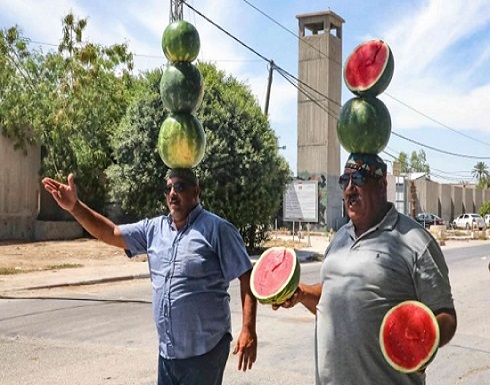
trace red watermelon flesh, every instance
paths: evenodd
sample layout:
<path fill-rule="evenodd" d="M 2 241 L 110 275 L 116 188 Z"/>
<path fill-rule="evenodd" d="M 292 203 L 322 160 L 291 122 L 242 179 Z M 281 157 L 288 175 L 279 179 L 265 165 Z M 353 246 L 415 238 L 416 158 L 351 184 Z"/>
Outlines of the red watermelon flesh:
<path fill-rule="evenodd" d="M 293 249 L 282 247 L 271 247 L 264 252 L 254 266 L 251 277 L 251 289 L 253 293 L 259 301 L 264 304 L 278 304 L 283 302 L 291 296 L 296 289 L 299 282 L 300 270 L 300 265 L 296 255 Z"/>
<path fill-rule="evenodd" d="M 380 329 L 380 343 L 383 354 L 390 365 L 397 370 L 406 373 L 410 373 L 415 372 L 421 369 L 430 361 L 437 351 L 439 344 L 439 329 L 437 320 L 431 310 L 423 304 L 417 301 L 405 301 L 391 309 L 385 316 Z"/>
<path fill-rule="evenodd" d="M 382 93 L 388 86 L 391 81 L 394 70 L 394 61 L 391 49 L 383 40 L 372 40 L 358 45 L 347 59 L 344 70 L 344 78 L 346 85 L 350 91 L 357 95 L 362 96 L 367 95 L 372 96 L 376 96 Z"/>

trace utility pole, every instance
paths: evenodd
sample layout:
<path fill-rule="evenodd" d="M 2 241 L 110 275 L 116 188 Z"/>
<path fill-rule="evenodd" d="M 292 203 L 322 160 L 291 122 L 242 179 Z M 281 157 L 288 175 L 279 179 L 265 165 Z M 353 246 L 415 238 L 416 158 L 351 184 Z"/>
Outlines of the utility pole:
<path fill-rule="evenodd" d="M 170 23 L 171 23 L 177 20 L 183 20 L 183 6 L 184 0 L 171 0 L 170 3 Z"/>
<path fill-rule="evenodd" d="M 265 101 L 264 113 L 267 117 L 268 114 L 270 97 L 271 87 L 273 78 L 274 62 L 273 60 L 270 60 L 269 65 L 269 75 L 267 89 Z"/>

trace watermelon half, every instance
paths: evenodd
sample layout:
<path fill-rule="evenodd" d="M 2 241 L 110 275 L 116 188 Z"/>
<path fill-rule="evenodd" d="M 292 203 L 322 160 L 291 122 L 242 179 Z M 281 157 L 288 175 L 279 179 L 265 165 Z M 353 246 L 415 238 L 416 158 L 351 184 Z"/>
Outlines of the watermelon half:
<path fill-rule="evenodd" d="M 383 355 L 389 364 L 395 369 L 404 373 L 412 373 L 423 369 L 430 361 L 434 356 L 438 349 L 440 336 L 438 323 L 436 318 L 432 311 L 425 305 L 419 301 L 409 300 L 401 303 L 395 306 L 388 311 L 383 320 L 380 330 L 380 344 Z"/>
<path fill-rule="evenodd" d="M 375 96 L 381 94 L 389 85 L 393 76 L 394 70 L 394 60 L 392 52 L 388 44 L 381 40 L 370 40 L 357 46 L 347 58 L 344 68 L 344 80 L 348 89 L 355 94 L 361 96 Z"/>
<path fill-rule="evenodd" d="M 251 291 L 261 304 L 281 304 L 293 295 L 298 286 L 300 277 L 300 264 L 294 249 L 283 247 L 271 247 L 263 252 L 253 268 L 251 276 Z"/>

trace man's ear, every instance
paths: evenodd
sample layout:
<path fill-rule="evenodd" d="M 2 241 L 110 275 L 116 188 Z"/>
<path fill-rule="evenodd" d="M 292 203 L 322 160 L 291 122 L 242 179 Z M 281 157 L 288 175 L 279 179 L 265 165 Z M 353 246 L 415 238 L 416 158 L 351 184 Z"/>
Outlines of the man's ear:
<path fill-rule="evenodd" d="M 385 190 L 387 189 L 387 180 L 386 176 L 384 176 L 378 180 L 378 182 L 381 188 Z"/>

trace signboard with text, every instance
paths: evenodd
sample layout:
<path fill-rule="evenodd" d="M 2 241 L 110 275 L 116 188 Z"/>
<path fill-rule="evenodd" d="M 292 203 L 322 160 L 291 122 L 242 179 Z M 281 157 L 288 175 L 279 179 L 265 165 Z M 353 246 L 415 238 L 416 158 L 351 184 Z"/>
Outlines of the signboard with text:
<path fill-rule="evenodd" d="M 312 180 L 304 181 L 302 180 L 297 180 L 292 182 L 288 185 L 284 194 L 283 205 L 283 221 L 311 222 L 315 223 L 318 222 L 318 180 Z"/>

